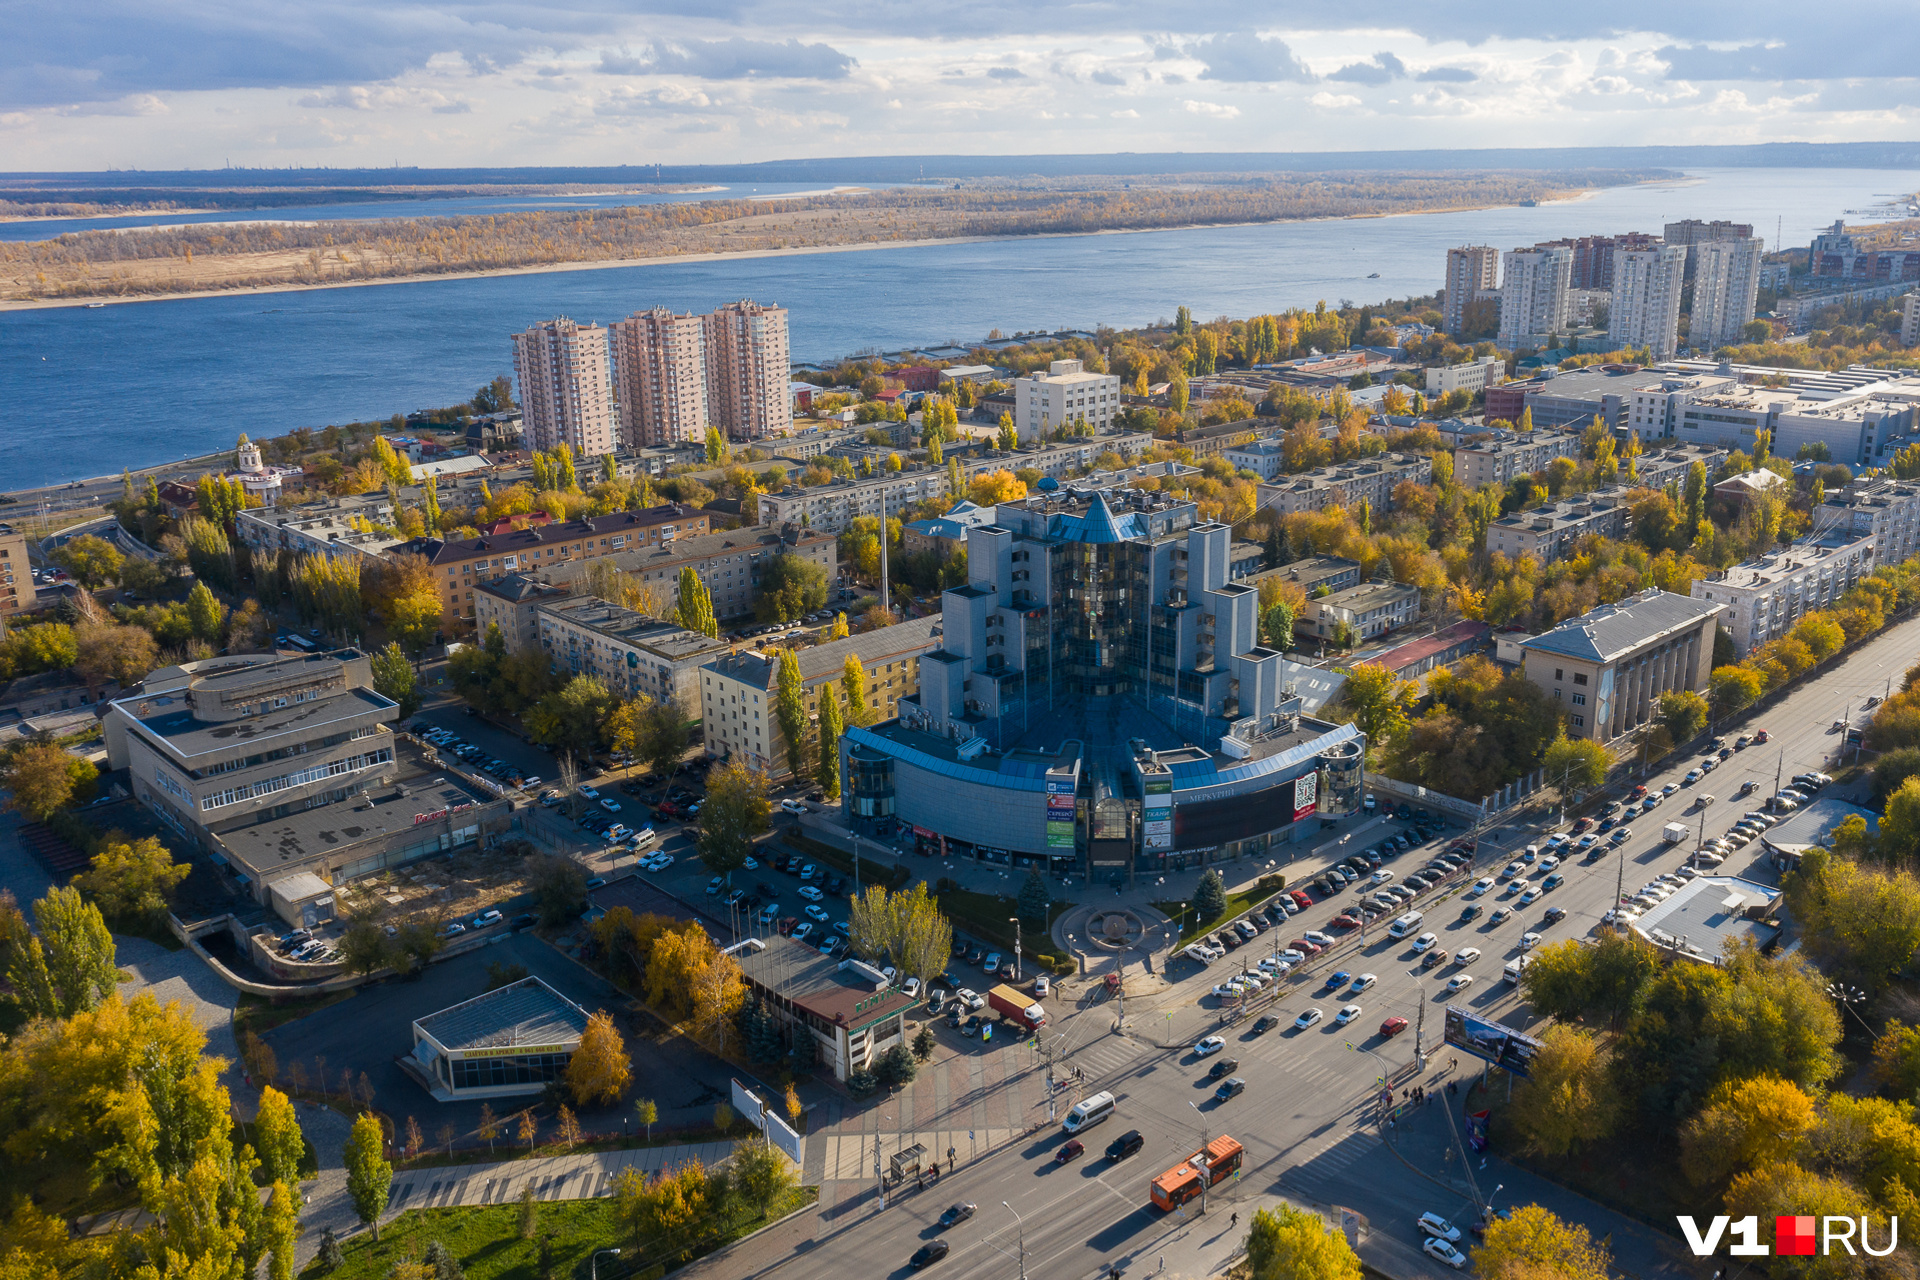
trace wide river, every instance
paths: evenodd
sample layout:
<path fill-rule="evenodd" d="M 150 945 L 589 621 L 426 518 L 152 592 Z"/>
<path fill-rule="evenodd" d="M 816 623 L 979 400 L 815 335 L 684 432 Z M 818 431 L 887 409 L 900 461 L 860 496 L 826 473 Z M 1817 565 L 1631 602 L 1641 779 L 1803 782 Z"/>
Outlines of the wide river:
<path fill-rule="evenodd" d="M 1433 292 L 1442 282 L 1445 248 L 1470 242 L 1516 247 L 1562 236 L 1647 231 L 1685 217 L 1747 221 L 1770 243 L 1805 244 L 1818 228 L 1920 189 L 1920 173 L 1894 170 L 1727 169 L 1691 171 L 1683 180 L 1604 190 L 1562 203 L 1446 214 L 936 245 L 108 305 L 0 312 L 0 490 L 40 485 L 177 460 L 229 445 L 240 432 L 261 436 L 456 402 L 511 366 L 509 333 L 558 314 L 604 323 L 653 304 L 698 311 L 747 296 L 788 307 L 795 360 L 983 339 L 988 332 L 1148 324 L 1187 304 L 1196 317 L 1245 316 L 1344 299 L 1366 303 Z"/>

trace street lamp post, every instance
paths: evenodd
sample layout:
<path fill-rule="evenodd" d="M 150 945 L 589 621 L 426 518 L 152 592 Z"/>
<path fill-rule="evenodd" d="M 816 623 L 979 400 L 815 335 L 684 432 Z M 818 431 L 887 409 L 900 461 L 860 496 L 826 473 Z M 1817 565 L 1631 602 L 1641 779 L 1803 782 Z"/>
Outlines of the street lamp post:
<path fill-rule="evenodd" d="M 1874 1030 L 1857 1011 L 1856 1006 L 1864 1002 L 1868 996 L 1863 989 L 1844 983 L 1836 981 L 1830 983 L 1827 989 L 1828 995 L 1855 1017 L 1870 1034 Z"/>
<path fill-rule="evenodd" d="M 1020 1280 L 1026 1280 L 1024 1238 L 1024 1221 L 1017 1211 L 1012 1210 L 1010 1203 L 1003 1201 L 1003 1207 L 1007 1207 L 1016 1219 L 1018 1235 L 1018 1255 Z"/>
<path fill-rule="evenodd" d="M 621 1253 L 621 1248 L 604 1248 L 595 1251 L 590 1261 L 590 1280 L 597 1280 L 597 1261 L 599 1256 L 608 1255 L 618 1257 Z"/>
<path fill-rule="evenodd" d="M 1014 979 L 1016 983 L 1022 980 L 1022 947 L 1021 918 L 1017 915 L 1009 918 L 1009 922 L 1015 923 L 1016 941 L 1014 951 L 1014 966 L 1015 970 Z"/>

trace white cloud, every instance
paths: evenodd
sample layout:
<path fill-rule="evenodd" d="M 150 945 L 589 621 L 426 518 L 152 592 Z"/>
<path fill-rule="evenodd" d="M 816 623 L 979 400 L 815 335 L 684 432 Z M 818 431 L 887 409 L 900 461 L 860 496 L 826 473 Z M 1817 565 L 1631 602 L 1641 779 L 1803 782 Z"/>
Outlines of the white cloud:
<path fill-rule="evenodd" d="M 1117 110 L 1110 113 L 1110 117 L 1116 119 L 1140 119 L 1140 113 L 1136 110 L 1130 109 Z"/>
<path fill-rule="evenodd" d="M 1237 118 L 1241 113 L 1240 108 L 1236 106 L 1189 99 L 1184 101 L 1184 109 L 1190 113 L 1224 119 Z"/>
<path fill-rule="evenodd" d="M 1322 91 L 1314 93 L 1309 100 L 1312 105 L 1324 109 L 1347 109 L 1362 105 L 1360 98 L 1350 95 Z"/>

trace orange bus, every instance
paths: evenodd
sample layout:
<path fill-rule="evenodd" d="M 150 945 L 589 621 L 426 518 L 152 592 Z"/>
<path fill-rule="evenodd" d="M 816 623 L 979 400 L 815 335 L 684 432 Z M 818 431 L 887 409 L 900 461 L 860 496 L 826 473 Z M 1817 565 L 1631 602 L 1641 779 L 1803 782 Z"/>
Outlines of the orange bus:
<path fill-rule="evenodd" d="M 1151 1187 L 1152 1204 L 1163 1210 L 1172 1210 L 1199 1196 L 1204 1186 L 1209 1188 L 1234 1175 L 1241 1167 L 1244 1152 L 1241 1143 L 1229 1136 L 1223 1136 L 1210 1141 L 1204 1150 L 1193 1153 L 1181 1163 L 1153 1180 Z"/>

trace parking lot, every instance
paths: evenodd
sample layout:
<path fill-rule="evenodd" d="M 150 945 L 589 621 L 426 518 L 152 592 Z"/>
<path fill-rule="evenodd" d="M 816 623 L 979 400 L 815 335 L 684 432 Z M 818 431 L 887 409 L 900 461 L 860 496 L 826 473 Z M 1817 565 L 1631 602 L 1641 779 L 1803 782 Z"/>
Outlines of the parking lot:
<path fill-rule="evenodd" d="M 481 760 L 497 759 L 507 766 L 509 778 L 515 770 L 522 778 L 537 777 L 549 786 L 558 769 L 555 756 L 477 714 L 466 714 L 463 703 L 447 702 L 420 710 L 407 724 L 410 730 L 431 729 L 442 730 L 478 749 L 480 755 L 473 761 L 461 760 L 469 767 Z M 458 759 L 446 746 L 434 744 L 446 759 Z"/>

